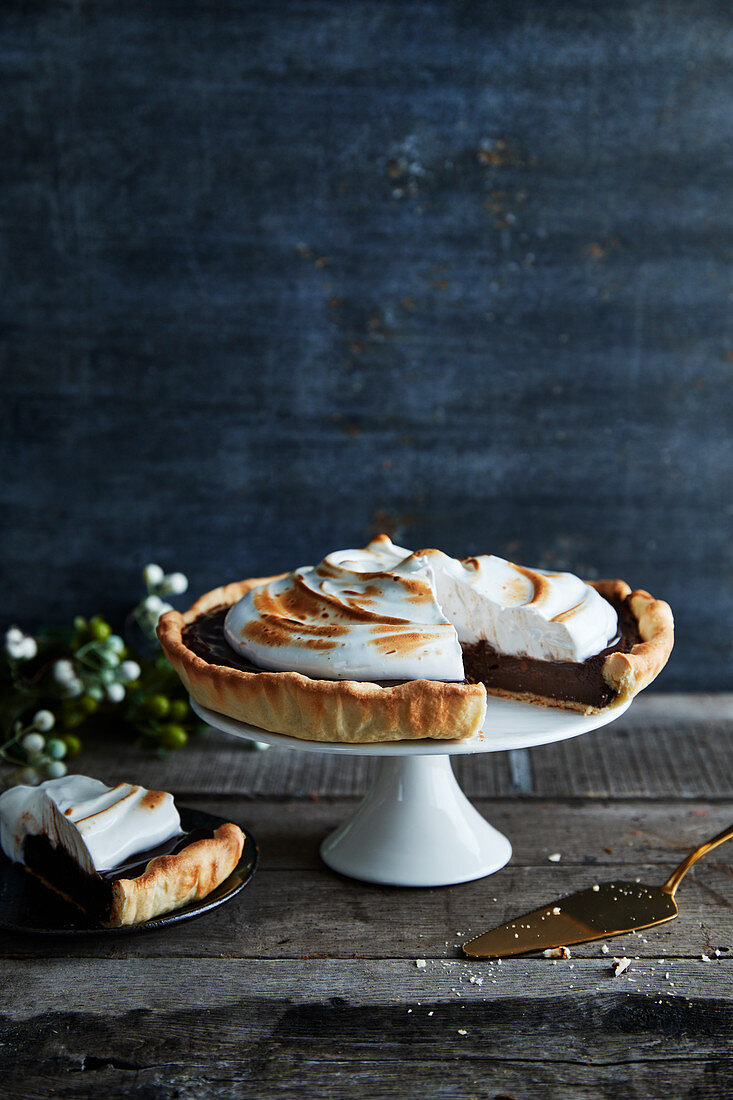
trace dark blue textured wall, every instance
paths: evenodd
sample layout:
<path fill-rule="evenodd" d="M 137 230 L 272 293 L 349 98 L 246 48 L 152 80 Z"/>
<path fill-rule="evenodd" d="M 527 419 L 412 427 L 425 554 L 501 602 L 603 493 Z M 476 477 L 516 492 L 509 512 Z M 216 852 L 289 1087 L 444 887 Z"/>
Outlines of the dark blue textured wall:
<path fill-rule="evenodd" d="M 199 592 L 224 580 L 297 566 L 385 529 L 410 547 L 437 545 L 452 553 L 496 552 L 524 563 L 566 567 L 590 577 L 619 575 L 668 599 L 678 615 L 678 650 L 660 686 L 681 689 L 730 688 L 731 560 L 731 177 L 733 141 L 733 19 L 729 4 L 662 0 L 618 2 L 293 2 L 6 3 L 0 8 L 0 210 L 3 619 L 29 627 L 82 610 L 120 611 L 137 598 L 139 567 L 150 559 L 186 572 Z"/>

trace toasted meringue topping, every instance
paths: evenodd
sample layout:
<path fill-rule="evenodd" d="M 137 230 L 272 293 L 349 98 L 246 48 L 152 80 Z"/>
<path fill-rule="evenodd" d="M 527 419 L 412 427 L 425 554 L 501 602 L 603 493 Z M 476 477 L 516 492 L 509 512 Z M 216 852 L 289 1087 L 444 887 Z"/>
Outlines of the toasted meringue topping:
<path fill-rule="evenodd" d="M 152 848 L 181 833 L 180 819 L 171 794 L 153 791 L 126 782 L 110 788 L 100 781 L 86 776 L 73 775 L 47 781 L 35 787 L 21 785 L 11 788 L 0 796 L 0 845 L 11 860 L 22 863 L 26 835 L 46 835 L 54 847 L 63 847 L 87 873 L 112 870 L 136 854 Z"/>
<path fill-rule="evenodd" d="M 435 597 L 435 582 L 430 564 L 381 536 L 364 549 L 335 552 L 327 556 L 319 566 L 299 568 L 285 578 L 255 588 L 230 610 L 225 621 L 225 638 L 234 649 L 264 669 L 295 670 L 315 678 L 365 680 L 376 679 L 418 679 L 463 680 L 463 661 L 456 631 L 443 614 Z"/>
<path fill-rule="evenodd" d="M 464 680 L 461 645 L 484 639 L 499 652 L 542 659 L 580 662 L 604 649 L 617 634 L 617 612 L 599 593 L 572 574 L 527 569 L 490 554 L 459 560 L 433 549 L 412 553 L 381 535 L 363 549 L 330 553 L 318 566 L 298 568 L 286 577 L 252 589 L 226 615 L 224 633 L 233 649 L 262 669 L 293 670 L 315 678 L 365 680 L 431 679 L 449 681 Z"/>
<path fill-rule="evenodd" d="M 527 569 L 490 554 L 458 561 L 436 550 L 429 550 L 422 553 L 432 563 L 436 580 L 436 595 L 444 613 L 454 625 L 462 644 L 471 644 L 483 639 L 500 653 L 546 660 L 581 662 L 605 649 L 616 636 L 618 625 L 617 612 L 596 590 L 572 574 Z"/>

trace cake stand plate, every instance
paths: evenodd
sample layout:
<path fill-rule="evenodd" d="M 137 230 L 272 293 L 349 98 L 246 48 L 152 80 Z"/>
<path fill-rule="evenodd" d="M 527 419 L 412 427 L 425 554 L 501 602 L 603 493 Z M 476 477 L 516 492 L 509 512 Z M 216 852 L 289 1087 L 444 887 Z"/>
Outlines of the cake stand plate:
<path fill-rule="evenodd" d="M 513 854 L 509 840 L 482 817 L 462 792 L 452 771 L 450 756 L 502 751 L 553 743 L 588 733 L 618 718 L 630 703 L 590 716 L 490 697 L 482 730 L 469 740 L 455 741 L 427 739 L 362 744 L 310 741 L 270 732 L 203 707 L 191 698 L 192 709 L 209 725 L 237 737 L 308 752 L 323 752 L 380 757 L 377 778 L 352 817 L 322 842 L 320 853 L 324 862 L 335 871 L 362 881 L 399 886 L 426 887 L 455 884 L 484 877 L 502 868 Z"/>

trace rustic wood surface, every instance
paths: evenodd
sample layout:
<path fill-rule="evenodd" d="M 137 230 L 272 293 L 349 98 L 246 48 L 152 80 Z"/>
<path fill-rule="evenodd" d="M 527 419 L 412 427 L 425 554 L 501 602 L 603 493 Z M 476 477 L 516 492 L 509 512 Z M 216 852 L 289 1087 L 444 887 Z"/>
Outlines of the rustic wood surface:
<path fill-rule="evenodd" d="M 508 758 L 467 757 L 457 770 L 479 809 L 511 838 L 515 852 L 509 865 L 492 877 L 454 887 L 412 890 L 367 885 L 335 875 L 321 864 L 317 849 L 323 836 L 352 812 L 371 771 L 365 759 L 313 756 L 281 748 L 258 753 L 213 734 L 165 763 L 98 745 L 92 762 L 97 773 L 167 783 L 185 802 L 245 823 L 259 841 L 263 862 L 251 885 L 233 902 L 200 920 L 152 934 L 67 940 L 3 934 L 0 952 L 0 1077 L 3 1097 L 45 1100 L 49 1097 L 207 1098 L 327 1096 L 475 1098 L 481 1100 L 717 1098 L 733 1096 L 733 873 L 730 850 L 722 847 L 692 869 L 679 889 L 680 918 L 657 929 L 609 940 L 609 956 L 595 943 L 574 947 L 571 960 L 555 962 L 536 956 L 496 963 L 463 960 L 458 945 L 472 934 L 582 886 L 623 875 L 659 885 L 687 852 L 732 821 L 733 696 L 641 698 L 619 723 L 573 742 L 529 751 L 514 766 Z M 614 978 L 608 961 L 616 954 L 633 960 L 626 974 Z"/>

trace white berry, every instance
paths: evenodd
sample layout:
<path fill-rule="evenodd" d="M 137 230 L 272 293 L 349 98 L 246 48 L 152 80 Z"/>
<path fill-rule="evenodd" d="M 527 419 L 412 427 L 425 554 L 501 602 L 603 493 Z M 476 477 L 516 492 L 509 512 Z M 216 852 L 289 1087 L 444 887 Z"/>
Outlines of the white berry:
<path fill-rule="evenodd" d="M 45 752 L 48 757 L 53 760 L 59 760 L 66 756 L 67 752 L 67 745 L 60 738 L 52 738 L 46 743 Z"/>
<path fill-rule="evenodd" d="M 137 680 L 141 674 L 141 670 L 139 664 L 133 660 L 125 660 L 120 666 L 118 670 L 118 674 L 121 679 L 126 682 Z"/>
<path fill-rule="evenodd" d="M 54 760 L 45 765 L 44 772 L 48 778 L 53 779 L 60 778 L 67 774 L 67 767 L 61 760 Z"/>
<path fill-rule="evenodd" d="M 72 662 L 66 659 L 55 661 L 53 668 L 53 675 L 55 680 L 60 684 L 65 685 L 71 683 L 75 678 L 75 672 Z"/>
<path fill-rule="evenodd" d="M 182 572 L 176 572 L 165 576 L 162 588 L 164 592 L 176 595 L 185 593 L 188 587 L 188 578 Z"/>
<path fill-rule="evenodd" d="M 23 749 L 31 755 L 35 755 L 41 752 L 45 745 L 45 738 L 39 733 L 30 733 L 23 737 L 21 742 Z"/>
<path fill-rule="evenodd" d="M 27 637 L 23 640 L 22 647 L 21 658 L 28 660 L 33 659 L 37 654 L 37 644 L 34 638 L 30 637 Z"/>
<path fill-rule="evenodd" d="M 156 587 L 162 583 L 165 575 L 163 569 L 158 565 L 154 563 L 147 564 L 143 571 L 143 578 L 147 586 L 150 588 Z"/>

